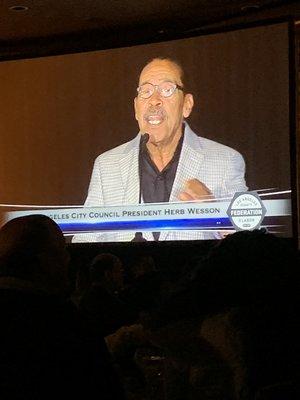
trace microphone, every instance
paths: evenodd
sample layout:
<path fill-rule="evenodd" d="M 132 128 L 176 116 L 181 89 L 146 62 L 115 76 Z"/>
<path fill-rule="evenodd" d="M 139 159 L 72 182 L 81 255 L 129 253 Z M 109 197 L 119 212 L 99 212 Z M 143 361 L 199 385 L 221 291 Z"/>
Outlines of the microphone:
<path fill-rule="evenodd" d="M 140 142 L 139 162 L 139 178 L 140 182 L 139 199 L 139 204 L 141 204 L 142 192 L 141 186 L 142 164 L 142 159 L 141 161 L 142 156 L 142 152 L 143 152 L 148 141 L 150 136 L 149 135 L 148 133 L 144 133 L 141 137 Z M 134 238 L 130 241 L 135 242 L 143 242 L 148 241 L 143 237 L 142 232 L 136 232 Z"/>
<path fill-rule="evenodd" d="M 142 232 L 136 232 L 134 238 L 130 241 L 133 242 L 147 242 L 147 239 L 144 238 L 142 234 Z"/>

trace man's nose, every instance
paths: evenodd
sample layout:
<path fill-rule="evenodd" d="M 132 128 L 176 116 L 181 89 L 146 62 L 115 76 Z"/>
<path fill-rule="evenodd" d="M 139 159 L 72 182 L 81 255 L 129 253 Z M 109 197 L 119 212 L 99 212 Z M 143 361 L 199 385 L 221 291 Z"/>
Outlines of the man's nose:
<path fill-rule="evenodd" d="M 162 100 L 160 95 L 158 91 L 156 89 L 150 98 L 149 101 L 149 102 L 151 105 L 158 106 L 162 105 Z"/>

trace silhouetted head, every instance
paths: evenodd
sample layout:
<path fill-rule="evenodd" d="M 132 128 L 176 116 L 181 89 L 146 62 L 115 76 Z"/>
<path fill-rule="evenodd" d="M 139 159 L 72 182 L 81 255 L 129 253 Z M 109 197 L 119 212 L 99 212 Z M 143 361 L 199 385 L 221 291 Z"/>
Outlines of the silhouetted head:
<path fill-rule="evenodd" d="M 157 271 L 154 260 L 151 256 L 147 255 L 143 255 L 139 257 L 130 265 L 130 274 L 132 279 L 137 279 L 144 276 L 148 274 L 148 275 Z"/>
<path fill-rule="evenodd" d="M 62 294 L 67 289 L 67 272 L 69 256 L 66 250 L 64 237 L 58 225 L 51 219 L 42 215 L 31 215 L 13 219 L 4 225 L 0 231 L 0 276 L 5 277 L 11 277 L 31 282 L 35 286 L 49 292 Z"/>
<path fill-rule="evenodd" d="M 208 259 L 207 269 L 213 277 L 212 281 L 216 287 L 218 283 L 232 294 L 239 292 L 240 298 L 244 297 L 254 301 L 261 299 L 271 301 L 278 299 L 284 300 L 297 293 L 295 287 L 298 273 L 297 258 L 297 252 L 288 241 L 261 230 L 239 232 L 228 236 L 223 240 L 212 250 Z"/>
<path fill-rule="evenodd" d="M 90 279 L 92 283 L 100 283 L 106 286 L 107 290 L 117 290 L 123 288 L 123 269 L 121 260 L 116 256 L 112 254 L 108 253 L 104 253 L 96 256 L 92 261 L 90 265 Z"/>
<path fill-rule="evenodd" d="M 297 253 L 293 248 L 289 242 L 270 233 L 268 233 L 262 229 L 263 230 L 245 231 L 240 231 L 228 236 L 223 240 L 218 243 L 216 247 L 212 249 L 211 256 L 216 260 L 220 259 L 228 264 L 232 264 L 234 263 L 243 267 L 246 265 L 251 269 L 256 265 L 267 267 L 273 272 L 274 268 L 282 270 L 286 269 L 288 263 L 295 263 Z"/>

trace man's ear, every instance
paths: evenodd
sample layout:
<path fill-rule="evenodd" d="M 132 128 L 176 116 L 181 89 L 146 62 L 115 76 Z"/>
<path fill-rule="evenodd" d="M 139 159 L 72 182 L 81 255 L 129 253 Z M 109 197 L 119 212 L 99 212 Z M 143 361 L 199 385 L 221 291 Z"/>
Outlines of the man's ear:
<path fill-rule="evenodd" d="M 183 113 L 183 117 L 186 118 L 189 116 L 192 111 L 194 105 L 194 101 L 193 96 L 192 94 L 186 94 L 184 98 Z"/>
<path fill-rule="evenodd" d="M 137 113 L 137 99 L 135 96 L 134 101 L 134 105 L 135 115 L 135 119 L 138 120 Z"/>

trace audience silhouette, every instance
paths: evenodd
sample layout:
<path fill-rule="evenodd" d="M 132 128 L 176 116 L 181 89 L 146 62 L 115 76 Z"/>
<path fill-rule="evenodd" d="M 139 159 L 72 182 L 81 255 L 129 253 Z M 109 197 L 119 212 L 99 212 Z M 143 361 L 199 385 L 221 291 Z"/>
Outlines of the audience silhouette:
<path fill-rule="evenodd" d="M 87 330 L 85 322 L 71 303 L 67 301 L 68 294 L 68 264 L 69 256 L 66 250 L 64 238 L 59 228 L 50 218 L 39 215 L 33 215 L 10 220 L 0 231 L 0 312 L 1 316 L 0 345 L 0 399 L 27 399 L 79 398 L 90 398 L 96 392 L 101 399 L 123 399 L 124 395 L 112 367 L 108 352 L 103 338 L 97 337 Z"/>
<path fill-rule="evenodd" d="M 177 282 L 170 286 L 168 292 L 162 292 L 157 307 L 145 313 L 143 323 L 154 343 L 163 350 L 166 356 L 166 392 L 171 393 L 167 399 L 226 399 L 251 400 L 257 398 L 269 398 L 266 393 L 272 392 L 275 400 L 277 394 L 286 391 L 284 399 L 295 399 L 299 393 L 300 349 L 299 336 L 300 330 L 297 321 L 299 314 L 299 276 L 298 253 L 287 241 L 262 231 L 239 232 L 227 237 L 212 248 L 207 257 L 185 269 L 185 275 Z"/>
<path fill-rule="evenodd" d="M 288 241 L 263 231 L 239 232 L 228 236 L 210 249 L 206 256 L 194 254 L 181 266 L 173 260 L 163 272 L 159 263 L 147 255 L 137 258 L 125 272 L 120 258 L 108 253 L 98 254 L 86 269 L 84 290 L 80 294 L 77 307 L 69 300 L 71 293 L 68 278 L 69 256 L 61 230 L 50 218 L 38 214 L 10 220 L 0 231 L 0 312 L 2 323 L 0 333 L 0 399 L 51 399 L 63 396 L 89 398 L 96 392 L 99 399 L 180 400 L 288 400 L 299 398 L 300 363 L 299 324 L 299 254 Z M 126 396 L 115 371 L 104 337 L 109 345 L 126 387 Z"/>

